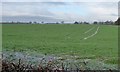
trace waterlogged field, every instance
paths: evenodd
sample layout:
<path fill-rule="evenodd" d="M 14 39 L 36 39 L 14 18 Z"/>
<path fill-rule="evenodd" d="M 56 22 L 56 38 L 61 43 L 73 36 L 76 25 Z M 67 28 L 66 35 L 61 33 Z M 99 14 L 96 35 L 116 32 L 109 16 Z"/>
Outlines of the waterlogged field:
<path fill-rule="evenodd" d="M 118 48 L 118 28 L 117 26 L 105 25 L 82 25 L 60 24 L 57 25 L 53 24 L 35 25 L 30 25 L 24 24 L 20 25 L 14 24 L 6 24 L 2 26 L 3 30 L 3 53 L 4 51 L 7 55 L 7 51 L 8 53 L 9 51 L 8 56 L 10 52 L 14 52 L 25 53 L 34 55 L 38 55 L 41 54 L 52 57 L 54 56 L 59 58 L 57 59 L 64 61 L 70 59 L 73 63 L 76 59 L 77 61 L 84 60 L 92 62 L 90 64 L 88 63 L 90 67 L 93 67 L 98 64 L 98 70 L 100 65 L 100 64 L 105 65 L 106 63 L 106 65 L 104 68 L 106 67 L 111 68 L 115 65 L 117 66 Z M 108 65 L 110 65 L 111 66 L 106 66 Z M 99 61 L 100 63 L 98 63 Z M 95 69 L 97 69 L 96 67 Z"/>

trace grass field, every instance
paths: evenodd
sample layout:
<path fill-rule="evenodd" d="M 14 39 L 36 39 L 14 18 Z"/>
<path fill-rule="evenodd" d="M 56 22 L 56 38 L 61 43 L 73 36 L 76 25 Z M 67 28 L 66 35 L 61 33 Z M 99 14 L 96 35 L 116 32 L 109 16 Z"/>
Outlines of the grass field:
<path fill-rule="evenodd" d="M 2 35 L 3 41 L 3 51 L 11 51 L 22 52 L 35 53 L 49 55 L 55 54 L 53 55 L 59 56 L 57 55 L 63 56 L 67 55 L 72 56 L 77 56 L 76 60 L 77 59 L 96 59 L 101 60 L 108 64 L 117 64 L 118 50 L 118 27 L 109 25 L 82 25 L 60 24 L 57 25 L 53 24 L 33 25 L 21 24 L 23 25 L 11 24 L 6 24 L 2 26 L 3 30 L 3 37 Z M 99 27 L 99 29 L 97 28 Z M 98 29 L 98 32 L 97 30 Z M 86 38 L 88 39 L 85 39 Z"/>

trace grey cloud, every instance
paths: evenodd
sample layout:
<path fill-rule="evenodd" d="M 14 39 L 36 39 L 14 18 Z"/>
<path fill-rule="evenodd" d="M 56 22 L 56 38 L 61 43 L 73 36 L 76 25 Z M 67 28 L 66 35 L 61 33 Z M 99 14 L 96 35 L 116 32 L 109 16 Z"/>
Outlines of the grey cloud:
<path fill-rule="evenodd" d="M 42 4 L 47 5 L 67 5 L 67 2 L 4 2 L 1 4 L 8 5 L 44 5 Z"/>
<path fill-rule="evenodd" d="M 109 8 L 117 8 L 118 6 L 118 2 L 98 2 L 98 4 L 97 5 L 101 7 L 103 7 L 106 8 L 104 7 Z"/>
<path fill-rule="evenodd" d="M 3 16 L 2 19 L 3 22 L 9 21 L 7 22 L 12 21 L 16 21 L 17 22 L 18 21 L 23 22 L 27 22 L 31 21 L 34 22 L 32 21 L 41 22 L 41 21 L 48 22 L 57 22 L 61 20 L 59 19 L 58 19 L 51 17 L 37 16 Z"/>
<path fill-rule="evenodd" d="M 83 2 L 77 2 L 79 3 L 75 2 L 37 2 L 39 3 L 33 2 L 6 2 L 8 3 L 3 3 L 3 8 L 6 8 L 4 9 L 3 10 L 4 13 L 3 17 L 3 21 L 35 21 L 39 22 L 43 21 L 48 22 L 57 22 L 62 20 L 62 19 L 65 20 L 67 19 L 67 21 L 71 21 L 75 19 L 75 20 L 79 20 L 79 17 L 69 14 L 67 18 L 67 15 L 68 14 L 64 14 L 64 13 L 60 15 L 59 13 L 55 13 L 51 11 L 49 11 L 49 8 L 60 6 L 62 5 L 63 7 L 69 4 L 71 7 L 71 5 L 75 5 L 79 6 L 80 5 L 84 5 L 87 10 L 87 6 L 91 11 L 91 8 L 98 8 L 96 7 L 104 8 L 106 12 L 107 9 L 110 10 L 112 9 L 112 12 L 105 13 L 105 14 L 109 14 L 108 15 L 104 15 L 104 14 L 104 10 L 102 15 L 101 13 L 102 11 L 97 12 L 97 9 L 95 9 L 96 12 L 92 14 L 92 12 L 89 14 L 91 18 L 89 18 L 88 14 L 87 17 L 82 17 L 85 21 L 98 20 L 103 19 L 101 20 L 115 19 L 115 15 L 117 14 L 113 14 L 116 12 L 116 9 L 115 12 L 113 10 L 118 8 L 116 7 L 117 3 L 111 3 L 107 2 L 109 3 L 99 2 L 101 3 L 95 2 L 87 2 L 89 3 Z M 110 18 L 106 16 L 108 16 L 109 15 L 113 17 Z M 28 14 L 28 15 L 25 14 L 29 13 Z M 12 13 L 13 15 L 13 16 L 11 15 Z M 102 16 L 103 14 L 104 16 L 104 17 Z M 7 15 L 5 14 L 9 14 Z M 71 20 L 70 18 L 71 16 Z M 60 17 L 61 19 L 59 19 Z M 62 10 L 61 11 L 62 13 Z M 74 15 L 74 12 L 73 13 Z M 9 15 L 10 14 L 10 17 Z"/>
<path fill-rule="evenodd" d="M 7 3 L 3 3 L 3 8 L 2 13 L 3 11 L 3 15 L 7 15 L 8 14 L 13 15 L 17 14 L 18 16 L 22 14 L 25 15 L 25 14 L 29 14 L 31 16 L 37 16 L 44 15 L 53 16 L 55 15 L 48 10 L 49 5 L 48 5 L 45 3 L 46 4 L 42 3 L 38 3 L 32 2 L 34 3 L 30 3 L 26 2 L 28 3 L 24 2 L 19 3 L 17 2 L 9 2 Z"/>

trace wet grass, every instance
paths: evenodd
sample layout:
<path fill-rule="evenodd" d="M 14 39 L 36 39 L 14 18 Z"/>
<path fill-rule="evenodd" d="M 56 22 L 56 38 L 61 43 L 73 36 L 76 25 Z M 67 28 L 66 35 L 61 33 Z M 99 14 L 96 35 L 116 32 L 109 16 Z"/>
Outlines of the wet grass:
<path fill-rule="evenodd" d="M 99 59 L 106 60 L 103 58 L 107 58 L 110 59 L 105 62 L 109 63 L 116 64 L 116 59 L 111 59 L 114 58 L 112 57 L 117 58 L 118 52 L 118 28 L 116 27 L 104 25 L 100 25 L 99 24 L 100 28 L 95 36 L 88 39 L 84 40 L 84 37 L 86 37 L 94 33 L 95 32 L 98 25 L 60 25 L 53 25 L 55 24 L 48 25 L 50 24 L 44 25 L 24 25 L 10 24 L 12 25 L 7 24 L 2 26 L 3 30 L 3 50 L 12 51 L 22 52 L 26 52 L 26 51 L 30 53 L 35 52 L 33 53 L 51 54 L 60 55 L 64 54 L 65 55 L 69 55 L 78 56 L 78 59 L 82 59 L 86 58 L 91 59 Z M 91 28 L 94 27 L 95 27 L 94 29 L 89 32 L 85 34 L 83 33 L 85 32 Z"/>
<path fill-rule="evenodd" d="M 110 64 L 118 64 L 118 59 L 116 58 L 113 58 L 105 60 L 105 63 Z"/>

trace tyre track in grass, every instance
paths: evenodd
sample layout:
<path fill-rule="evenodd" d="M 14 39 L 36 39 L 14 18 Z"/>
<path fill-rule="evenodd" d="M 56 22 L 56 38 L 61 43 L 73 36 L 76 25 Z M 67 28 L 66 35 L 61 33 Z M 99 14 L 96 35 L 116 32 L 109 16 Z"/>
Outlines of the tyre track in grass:
<path fill-rule="evenodd" d="M 95 28 L 96 27 L 93 27 L 88 30 L 83 33 L 85 34 L 89 32 Z"/>
<path fill-rule="evenodd" d="M 97 27 L 95 26 L 92 27 L 84 31 L 81 35 L 81 36 L 83 36 L 91 31 Z M 69 33 L 65 35 L 65 40 L 68 39 L 72 38 L 71 37 L 70 35 L 73 35 L 73 33 Z M 80 39 L 82 40 L 83 38 L 83 37 Z"/>
<path fill-rule="evenodd" d="M 97 34 L 100 27 L 98 26 L 96 31 L 92 34 L 91 35 L 84 38 L 84 40 L 85 40 L 94 36 Z"/>

